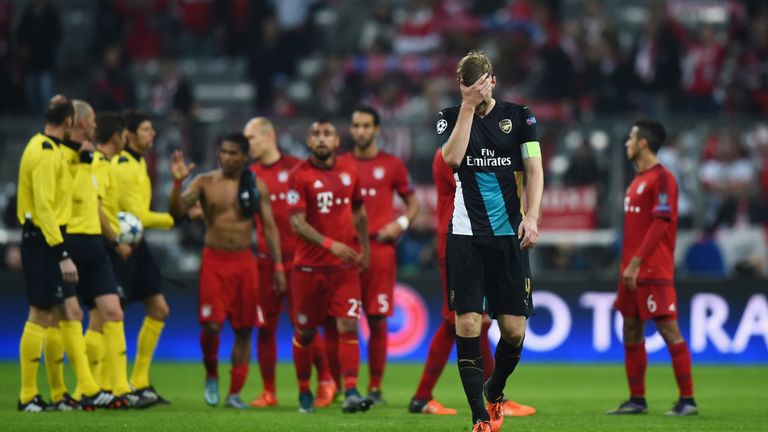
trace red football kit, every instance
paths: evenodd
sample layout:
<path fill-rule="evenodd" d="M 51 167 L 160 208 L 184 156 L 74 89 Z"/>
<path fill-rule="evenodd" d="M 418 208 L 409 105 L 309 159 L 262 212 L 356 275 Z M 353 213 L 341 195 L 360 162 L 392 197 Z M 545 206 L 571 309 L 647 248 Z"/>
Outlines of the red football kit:
<path fill-rule="evenodd" d="M 289 208 L 287 197 L 290 186 L 289 176 L 293 168 L 302 162 L 299 158 L 283 154 L 275 163 L 268 165 L 253 162 L 250 166 L 250 170 L 265 183 L 270 193 L 270 199 L 273 216 L 279 232 L 282 257 L 284 263 L 286 280 L 290 286 L 291 276 L 291 266 L 297 239 L 290 225 Z M 258 240 L 258 261 L 260 281 L 259 286 L 259 299 L 265 315 L 274 315 L 280 313 L 282 306 L 284 295 L 276 295 L 274 288 L 274 264 L 267 245 L 261 220 L 258 215 L 253 218 L 257 228 Z M 290 287 L 286 290 L 290 293 Z"/>
<path fill-rule="evenodd" d="M 292 285 L 294 289 L 293 304 L 294 323 L 300 328 L 315 328 L 325 323 L 326 316 L 360 318 L 360 286 L 357 263 L 346 263 L 321 246 L 297 237 L 297 245 L 293 261 Z M 352 247 L 356 246 L 356 233 L 353 225 L 352 204 L 363 204 L 363 197 L 360 192 L 357 170 L 354 164 L 337 159 L 331 168 L 318 168 L 308 160 L 301 163 L 290 173 L 291 188 L 287 196 L 290 214 L 305 213 L 307 223 L 324 236 Z"/>
<path fill-rule="evenodd" d="M 625 215 L 621 269 L 622 274 L 633 257 L 638 256 L 643 259 L 637 281 L 637 287 L 633 292 L 619 282 L 615 306 L 623 315 L 642 319 L 677 318 L 676 293 L 674 287 L 674 253 L 678 216 L 678 186 L 672 174 L 659 163 L 648 170 L 638 173 L 627 190 L 624 201 L 624 211 Z"/>
<path fill-rule="evenodd" d="M 393 198 L 395 192 L 404 198 L 415 192 L 404 164 L 399 158 L 380 150 L 374 158 L 366 159 L 355 157 L 353 153 L 344 154 L 338 159 L 356 165 L 359 178 L 360 191 L 365 204 L 368 221 L 368 230 L 370 237 L 371 256 L 370 267 L 360 275 L 363 305 L 366 314 L 376 316 L 391 316 L 393 312 L 393 294 L 397 271 L 396 250 L 394 243 L 378 241 L 377 234 L 382 228 L 394 220 Z"/>
<path fill-rule="evenodd" d="M 447 280 L 445 260 L 446 256 L 446 243 L 448 228 L 454 209 L 454 198 L 456 185 L 453 170 L 450 166 L 445 163 L 442 155 L 442 151 L 439 147 L 434 157 L 432 167 L 432 172 L 436 190 L 437 200 L 437 251 L 440 269 L 440 273 L 444 297 L 442 312 L 444 319 L 454 319 L 456 314 L 448 309 L 447 292 Z"/>
<path fill-rule="evenodd" d="M 219 250 L 205 247 L 202 255 L 199 279 L 199 320 L 200 324 L 209 323 L 223 323 L 228 317 L 233 329 L 241 329 L 261 326 L 264 322 L 264 315 L 259 304 L 258 289 L 258 270 L 250 249 L 239 251 L 231 251 Z"/>

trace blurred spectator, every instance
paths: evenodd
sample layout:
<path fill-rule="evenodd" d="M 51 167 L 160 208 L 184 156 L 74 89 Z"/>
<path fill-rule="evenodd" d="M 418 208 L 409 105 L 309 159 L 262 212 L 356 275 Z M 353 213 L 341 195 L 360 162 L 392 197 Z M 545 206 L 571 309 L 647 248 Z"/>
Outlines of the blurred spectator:
<path fill-rule="evenodd" d="M 649 15 L 642 33 L 637 40 L 633 56 L 634 71 L 637 78 L 637 89 L 640 95 L 640 103 L 644 112 L 655 115 L 660 114 L 675 106 L 675 102 L 680 90 L 681 72 L 680 63 L 681 51 L 679 42 L 662 8 L 654 8 L 649 11 Z"/>
<path fill-rule="evenodd" d="M 56 58 L 58 49 L 62 36 L 62 31 L 59 11 L 51 0 L 34 0 L 29 2 L 23 12 L 17 31 L 18 42 L 24 67 L 26 71 L 27 99 L 28 113 L 32 115 L 40 115 L 54 92 L 54 78 L 53 74 L 56 68 Z"/>
<path fill-rule="evenodd" d="M 261 44 L 255 44 L 250 52 L 249 73 L 252 78 L 256 88 L 255 109 L 260 113 L 269 113 L 273 105 L 275 80 L 279 74 L 285 71 L 290 60 L 287 52 L 282 49 L 278 24 L 274 17 L 270 17 L 261 22 Z"/>
<path fill-rule="evenodd" d="M 692 176 L 686 170 L 686 166 L 690 166 L 689 161 L 685 160 L 682 147 L 683 140 L 681 135 L 674 135 L 669 138 L 665 144 L 659 150 L 657 155 L 660 163 L 671 172 L 677 181 L 679 189 L 678 194 L 678 228 L 689 228 L 693 227 L 693 205 L 690 198 L 690 192 L 699 186 L 695 183 L 695 174 Z"/>
<path fill-rule="evenodd" d="M 727 271 L 725 261 L 722 253 L 715 239 L 714 233 L 710 230 L 705 230 L 688 248 L 685 254 L 683 265 L 683 269 L 687 274 L 695 276 L 723 277 L 727 276 Z"/>
<path fill-rule="evenodd" d="M 93 94 L 90 99 L 95 109 L 100 110 L 119 111 L 130 108 L 134 108 L 136 102 L 134 85 L 120 47 L 115 44 L 105 49 L 103 56 L 102 64 L 95 74 L 92 89 Z"/>
<path fill-rule="evenodd" d="M 633 75 L 631 66 L 620 48 L 617 35 L 612 33 L 605 33 L 599 43 L 588 45 L 586 74 L 591 90 L 591 95 L 594 111 L 600 113 L 608 113 L 625 112 L 632 108 L 629 96 L 633 86 Z"/>
<path fill-rule="evenodd" d="M 93 25 L 94 25 L 92 45 L 92 53 L 95 58 L 102 58 L 103 53 L 112 46 L 120 46 L 123 41 L 123 37 L 125 29 L 125 17 L 118 12 L 117 0 L 97 0 L 95 5 Z"/>
<path fill-rule="evenodd" d="M 166 20 L 168 5 L 166 0 L 118 0 L 118 12 L 125 18 L 127 31 L 126 49 L 131 59 L 142 62 L 159 57 L 163 52 L 163 32 L 166 27 Z"/>
<path fill-rule="evenodd" d="M 175 64 L 172 60 L 166 58 L 160 61 L 160 73 L 157 79 L 150 88 L 149 95 L 149 99 L 150 109 L 153 114 L 160 117 L 166 117 L 172 114 L 184 117 L 188 117 L 192 114 L 194 107 L 194 97 L 192 88 L 188 81 L 181 76 L 178 71 Z"/>
<path fill-rule="evenodd" d="M 760 112 L 764 114 L 768 114 L 768 14 L 764 14 L 753 22 L 751 38 L 743 56 L 742 72 L 747 89 L 749 93 L 749 111 Z"/>
<path fill-rule="evenodd" d="M 359 49 L 368 54 L 387 54 L 393 52 L 394 39 L 397 33 L 397 27 L 394 21 L 392 7 L 388 2 L 380 1 L 375 3 L 372 16 L 365 21 L 361 30 L 361 35 L 359 41 Z"/>
<path fill-rule="evenodd" d="M 707 25 L 698 30 L 699 37 L 688 43 L 682 63 L 682 85 L 685 97 L 684 110 L 700 113 L 710 113 L 718 110 L 720 104 L 715 99 L 715 90 L 721 85 L 720 78 L 720 73 L 725 54 L 725 44 L 718 40 L 718 34 L 716 28 L 712 25 Z"/>
<path fill-rule="evenodd" d="M 314 30 L 311 13 L 319 0 L 271 0 L 280 33 L 280 43 L 285 71 L 289 76 L 293 76 L 297 59 L 302 55 L 310 52 L 315 45 L 313 38 Z"/>
<path fill-rule="evenodd" d="M 595 185 L 601 177 L 601 171 L 595 154 L 589 142 L 585 139 L 571 154 L 568 159 L 569 164 L 564 175 L 564 182 L 566 186 L 582 186 Z"/>
<path fill-rule="evenodd" d="M 0 101 L 0 115 L 13 111 L 18 100 L 18 95 L 15 88 L 16 87 L 14 77 L 11 53 L 11 46 L 13 15 L 13 6 L 10 0 L 0 0 L 0 94 L 6 95 Z"/>
<path fill-rule="evenodd" d="M 211 56 L 216 54 L 217 38 L 222 36 L 214 33 L 214 0 L 172 0 L 170 6 L 171 12 L 180 30 L 178 34 L 180 52 L 186 56 Z"/>
<path fill-rule="evenodd" d="M 415 0 L 408 3 L 408 9 L 407 14 L 400 26 L 394 40 L 394 52 L 399 55 L 418 54 L 426 54 L 434 51 L 439 47 L 440 43 L 439 23 L 435 16 L 428 0 Z"/>

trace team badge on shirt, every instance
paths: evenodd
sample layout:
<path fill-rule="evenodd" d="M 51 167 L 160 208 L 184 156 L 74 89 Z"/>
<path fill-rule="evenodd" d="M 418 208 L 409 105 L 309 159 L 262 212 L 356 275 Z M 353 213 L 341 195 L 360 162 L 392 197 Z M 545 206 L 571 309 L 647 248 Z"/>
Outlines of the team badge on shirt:
<path fill-rule="evenodd" d="M 503 120 L 499 122 L 499 126 L 502 131 L 506 134 L 510 133 L 512 129 L 512 121 L 509 119 L 503 119 Z"/>
<path fill-rule="evenodd" d="M 380 180 L 384 178 L 385 172 L 385 168 L 383 167 L 375 167 L 373 171 L 373 176 L 375 179 Z"/>
<path fill-rule="evenodd" d="M 286 196 L 286 202 L 290 205 L 296 205 L 299 201 L 300 197 L 297 191 L 292 189 L 293 190 L 289 190 Z"/>
<path fill-rule="evenodd" d="M 447 120 L 443 119 L 439 119 L 436 125 L 436 127 L 437 133 L 440 134 L 444 133 L 447 128 L 448 124 Z"/>
<path fill-rule="evenodd" d="M 344 172 L 339 175 L 339 176 L 343 185 L 346 186 L 350 186 L 351 184 L 351 178 L 349 174 Z"/>
<path fill-rule="evenodd" d="M 288 181 L 289 175 L 288 171 L 280 171 L 278 174 L 277 178 L 280 183 L 284 183 Z"/>

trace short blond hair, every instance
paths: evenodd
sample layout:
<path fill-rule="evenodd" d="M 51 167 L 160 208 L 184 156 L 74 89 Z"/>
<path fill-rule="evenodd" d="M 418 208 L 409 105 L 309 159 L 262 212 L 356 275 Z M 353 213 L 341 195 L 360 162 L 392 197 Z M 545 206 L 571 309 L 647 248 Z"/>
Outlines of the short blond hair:
<path fill-rule="evenodd" d="M 489 75 L 493 75 L 493 66 L 487 55 L 482 51 L 472 50 L 460 60 L 457 66 L 457 77 L 465 86 L 469 86 L 475 83 L 483 74 L 488 73 Z"/>

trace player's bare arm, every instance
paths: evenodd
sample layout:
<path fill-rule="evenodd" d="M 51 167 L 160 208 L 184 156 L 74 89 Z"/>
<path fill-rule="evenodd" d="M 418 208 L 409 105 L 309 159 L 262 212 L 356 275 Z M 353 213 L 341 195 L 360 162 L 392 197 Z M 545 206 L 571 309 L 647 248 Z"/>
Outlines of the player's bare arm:
<path fill-rule="evenodd" d="M 520 245 L 522 249 L 527 249 L 533 247 L 537 241 L 539 236 L 538 227 L 538 222 L 540 215 L 540 207 L 543 193 L 544 183 L 542 161 L 541 157 L 531 157 L 523 160 L 526 185 L 525 190 L 526 211 L 518 229 L 518 238 L 522 239 Z"/>
<path fill-rule="evenodd" d="M 177 150 L 172 154 L 170 162 L 170 167 L 174 180 L 174 186 L 169 198 L 169 211 L 175 219 L 181 219 L 197 203 L 200 197 L 201 189 L 201 176 L 196 177 L 188 187 L 187 190 L 181 193 L 181 182 L 188 177 L 191 172 L 195 167 L 194 163 L 187 164 L 184 160 L 183 152 Z"/>
<path fill-rule="evenodd" d="M 278 228 L 275 222 L 270 201 L 270 195 L 268 187 L 261 179 L 257 178 L 256 185 L 260 195 L 260 208 L 259 213 L 264 231 L 264 236 L 275 266 L 274 277 L 274 288 L 277 293 L 282 293 L 286 291 L 286 279 L 282 264 L 283 262 Z"/>
<path fill-rule="evenodd" d="M 460 89 L 462 96 L 462 101 L 455 127 L 442 149 L 443 158 L 448 165 L 455 168 L 459 166 L 467 150 L 475 109 L 490 96 L 493 85 L 493 77 L 486 73 L 481 76 L 476 82 L 469 86 L 462 82 L 460 84 Z"/>
<path fill-rule="evenodd" d="M 359 261 L 359 256 L 357 252 L 349 246 L 336 240 L 329 239 L 320 233 L 306 221 L 306 215 L 303 211 L 290 215 L 291 226 L 295 234 L 312 243 L 326 248 L 334 255 L 343 261 L 349 263 Z M 367 224 L 365 229 L 367 234 Z"/>
<path fill-rule="evenodd" d="M 377 233 L 377 239 L 382 242 L 396 241 L 401 236 L 414 221 L 420 209 L 420 205 L 415 193 L 413 193 L 401 197 L 406 205 L 405 214 L 392 221 L 380 229 Z"/>
<path fill-rule="evenodd" d="M 370 248 L 367 217 L 364 204 L 358 203 L 352 206 L 353 225 L 354 223 L 357 238 L 362 248 L 362 252 L 359 259 L 360 266 L 362 270 L 367 269 L 370 263 Z"/>

